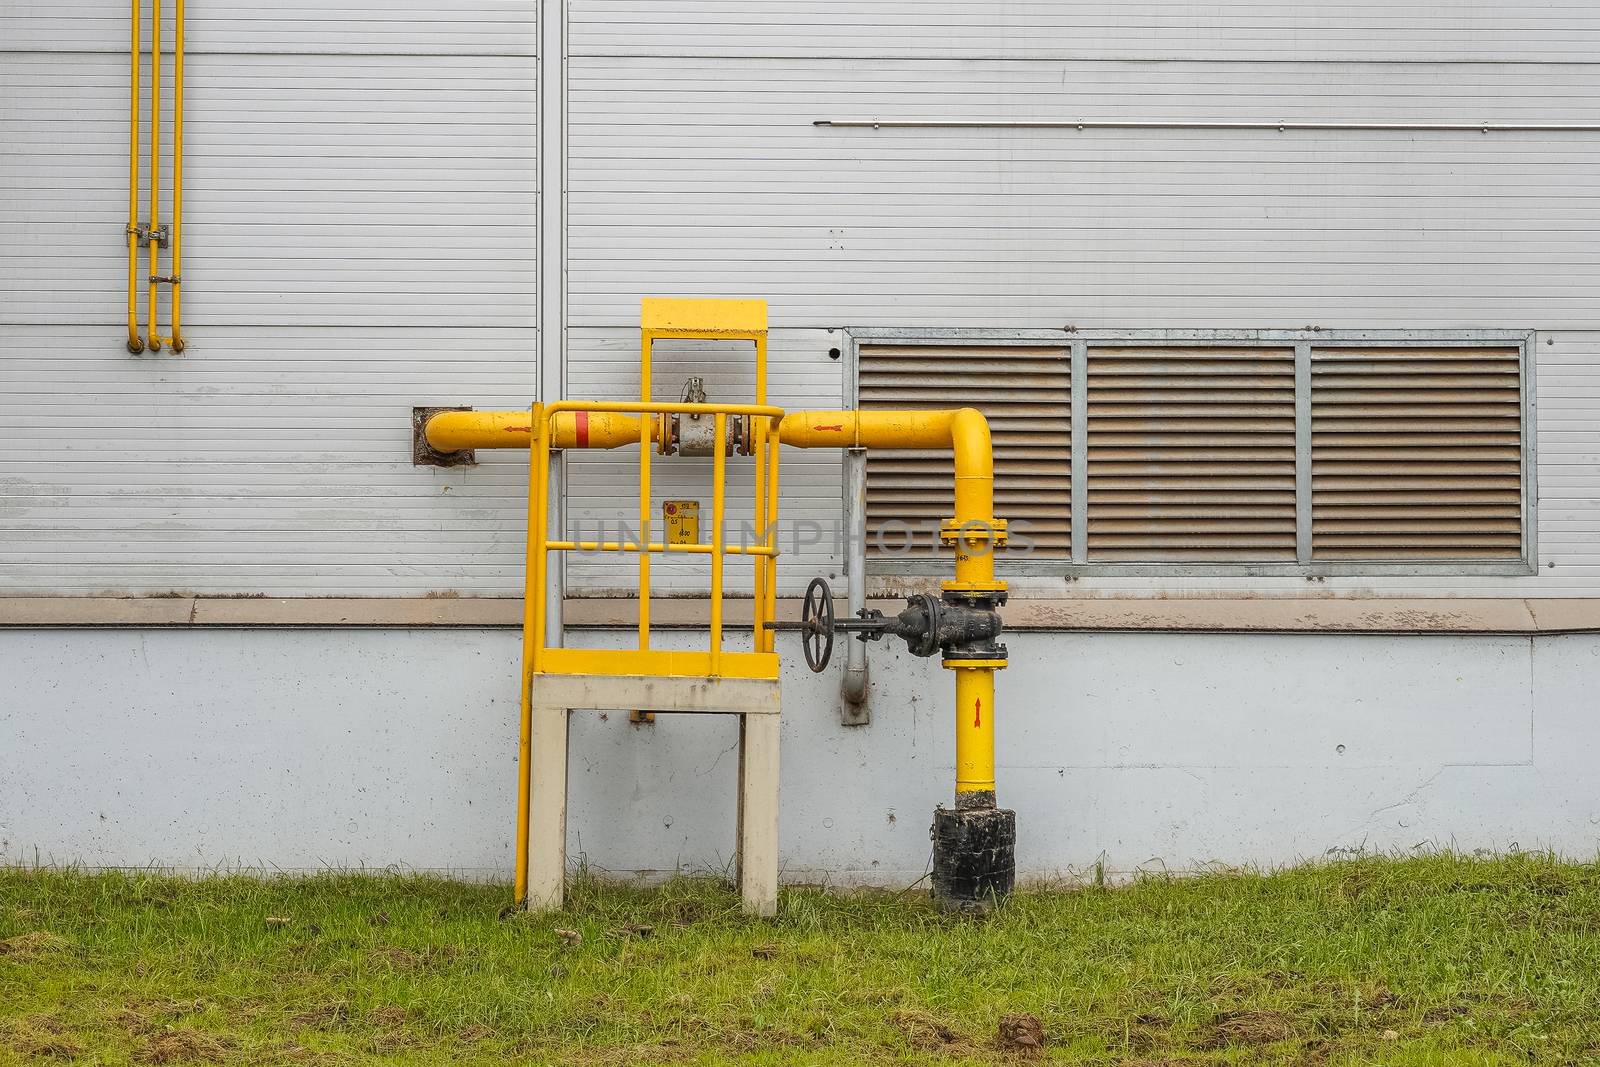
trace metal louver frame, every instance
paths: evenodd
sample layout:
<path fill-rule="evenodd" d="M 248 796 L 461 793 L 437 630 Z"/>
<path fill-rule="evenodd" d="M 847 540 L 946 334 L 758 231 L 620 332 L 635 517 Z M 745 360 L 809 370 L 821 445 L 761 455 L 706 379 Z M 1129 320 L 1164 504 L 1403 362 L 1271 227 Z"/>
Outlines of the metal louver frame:
<path fill-rule="evenodd" d="M 906 329 L 861 328 L 844 331 L 851 358 L 847 390 L 869 383 L 858 375 L 862 349 L 1070 348 L 1067 478 L 1071 506 L 1064 530 L 1071 552 L 1050 549 L 1000 558 L 1001 572 L 1014 576 L 1173 575 L 1305 576 L 1527 574 L 1536 568 L 1536 411 L 1533 331 L 1079 330 Z M 926 557 L 873 558 L 870 571 L 882 574 L 930 574 Z M 1174 546 L 1179 519 L 1203 520 L 1219 544 Z M 983 386 L 982 376 L 965 384 L 970 404 Z M 1199 357 L 1183 365 L 1167 362 L 1184 350 Z M 1165 413 L 1155 424 L 1139 425 L 1156 406 Z M 998 516 L 1011 519 L 1010 501 L 996 503 Z M 855 398 L 871 407 L 871 388 Z"/>
<path fill-rule="evenodd" d="M 1515 347 L 1313 348 L 1311 352 L 1312 446 L 1312 559 L 1520 559 L 1523 553 L 1522 476 L 1523 423 L 1519 350 Z"/>
<path fill-rule="evenodd" d="M 1089 559 L 1296 561 L 1296 391 L 1294 346 L 1236 347 L 1223 346 L 1157 347 L 1091 346 L 1088 353 L 1088 456 L 1087 548 Z"/>
<path fill-rule="evenodd" d="M 885 344 L 861 345 L 857 352 L 857 404 L 862 410 L 977 408 L 987 417 L 995 445 L 996 509 L 1012 528 L 1015 549 L 1000 552 L 1043 560 L 1068 561 L 1071 556 L 1071 347 L 1059 342 L 1053 346 L 990 343 L 907 345 Z M 902 555 L 941 558 L 935 535 L 940 522 L 951 515 L 952 456 L 944 451 L 869 452 L 867 456 L 867 550 L 869 557 Z M 908 529 L 915 534 L 910 553 L 903 550 Z"/>

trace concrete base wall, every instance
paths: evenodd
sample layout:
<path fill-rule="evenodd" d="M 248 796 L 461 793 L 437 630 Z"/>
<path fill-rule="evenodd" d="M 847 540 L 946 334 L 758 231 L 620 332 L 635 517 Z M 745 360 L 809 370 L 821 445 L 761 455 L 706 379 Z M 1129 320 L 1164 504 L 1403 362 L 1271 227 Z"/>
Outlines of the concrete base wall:
<path fill-rule="evenodd" d="M 1018 811 L 1020 873 L 1044 879 L 1104 861 L 1114 873 L 1150 866 L 1189 870 L 1211 862 L 1283 864 L 1343 849 L 1544 848 L 1591 858 L 1599 845 L 1600 635 L 1530 637 L 1015 633 L 998 696 L 1000 801 Z M 512 867 L 519 633 L 508 630 L 84 630 L 0 631 L 0 860 L 109 865 L 420 868 L 507 879 Z M 836 668 L 820 676 L 792 666 L 784 677 L 781 855 L 786 879 L 905 885 L 926 871 L 931 810 L 951 797 L 951 681 L 936 663 L 874 648 L 871 726 L 838 725 Z M 571 854 L 609 871 L 705 872 L 728 864 L 733 834 L 736 723 L 728 719 L 662 716 L 654 727 L 632 727 L 623 713 L 583 713 L 574 725 Z M 618 643 L 620 635 L 586 633 L 576 643 Z M 662 642 L 699 643 L 695 634 L 670 634 Z"/>

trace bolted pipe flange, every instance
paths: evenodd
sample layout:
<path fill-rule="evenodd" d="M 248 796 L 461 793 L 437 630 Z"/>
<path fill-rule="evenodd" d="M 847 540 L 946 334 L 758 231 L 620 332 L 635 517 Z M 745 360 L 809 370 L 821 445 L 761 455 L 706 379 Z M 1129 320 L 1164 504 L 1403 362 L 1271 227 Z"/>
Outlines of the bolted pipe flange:
<path fill-rule="evenodd" d="M 954 518 L 941 520 L 939 536 L 940 543 L 947 547 L 953 546 L 987 555 L 996 548 L 1004 547 L 1008 541 L 1006 520 L 994 518 L 961 522 Z"/>

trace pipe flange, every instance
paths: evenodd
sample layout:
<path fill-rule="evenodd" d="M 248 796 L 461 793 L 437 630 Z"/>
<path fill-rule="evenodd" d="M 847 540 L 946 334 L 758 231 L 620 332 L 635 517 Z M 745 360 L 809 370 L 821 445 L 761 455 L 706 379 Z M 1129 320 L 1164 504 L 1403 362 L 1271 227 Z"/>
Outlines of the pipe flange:
<path fill-rule="evenodd" d="M 943 658 L 940 665 L 946 669 L 975 669 L 998 670 L 1004 669 L 1009 665 L 1006 656 L 1006 649 L 1004 645 L 995 645 L 1001 655 L 997 658 Z"/>
<path fill-rule="evenodd" d="M 996 518 L 959 521 L 953 517 L 941 521 L 939 538 L 942 545 L 955 546 L 963 543 L 971 547 L 988 546 L 992 549 L 1003 547 L 1008 543 L 1006 520 Z"/>
<path fill-rule="evenodd" d="M 939 600 L 928 594 L 917 594 L 907 598 L 909 605 L 922 611 L 927 621 L 926 628 L 914 637 L 904 636 L 911 655 L 919 657 L 929 657 L 940 651 L 940 632 L 943 612 Z"/>

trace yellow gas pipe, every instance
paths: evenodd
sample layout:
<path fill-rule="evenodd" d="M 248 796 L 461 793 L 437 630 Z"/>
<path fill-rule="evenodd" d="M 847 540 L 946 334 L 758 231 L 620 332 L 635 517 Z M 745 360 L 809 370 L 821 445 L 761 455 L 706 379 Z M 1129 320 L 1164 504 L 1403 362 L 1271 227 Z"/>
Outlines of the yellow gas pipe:
<path fill-rule="evenodd" d="M 146 345 L 152 352 L 160 352 L 161 342 L 156 335 L 158 255 L 159 242 L 156 236 L 159 228 L 160 147 L 161 109 L 160 100 L 161 68 L 160 0 L 153 0 L 151 8 L 151 101 L 152 109 L 149 144 L 149 225 L 148 254 Z"/>
<path fill-rule="evenodd" d="M 138 203 L 139 183 L 139 144 L 141 77 L 141 10 L 139 0 L 132 0 L 131 63 L 129 214 L 126 228 L 128 252 L 127 337 L 127 349 L 134 354 L 143 353 L 144 347 L 137 320 L 137 290 L 139 235 Z"/>
<path fill-rule="evenodd" d="M 182 214 L 184 50 L 184 0 L 175 0 L 174 21 L 173 88 L 173 130 L 172 197 L 170 303 L 171 332 L 170 343 L 174 353 L 183 353 L 185 346 L 180 324 L 181 290 L 181 234 Z"/>
<path fill-rule="evenodd" d="M 827 447 L 881 449 L 952 449 L 955 469 L 954 517 L 943 525 L 941 539 L 956 548 L 955 580 L 943 584 L 944 590 L 972 593 L 1004 591 L 1005 583 L 994 578 L 994 550 L 1005 542 L 1005 523 L 993 516 L 993 456 L 990 432 L 984 415 L 972 408 L 938 411 L 812 411 L 788 413 L 781 422 L 783 443 L 799 447 Z M 1005 667 L 1005 660 L 946 660 L 942 663 L 956 674 L 956 799 L 958 807 L 993 807 L 995 794 L 994 745 L 994 671 Z"/>
<path fill-rule="evenodd" d="M 954 517 L 943 525 L 942 539 L 956 548 L 955 580 L 943 584 L 947 591 L 975 593 L 1004 591 L 1006 584 L 994 578 L 994 549 L 1005 542 L 1005 523 L 993 516 L 993 457 L 990 431 L 984 416 L 973 408 L 938 411 L 808 411 L 787 413 L 778 424 L 781 444 L 803 448 L 952 449 L 955 464 Z M 993 807 L 995 791 L 993 703 L 995 670 L 1005 667 L 1005 660 L 944 660 L 956 676 L 956 799 L 958 807 Z M 423 430 L 430 447 L 442 452 L 484 448 L 526 448 L 532 445 L 532 423 L 528 412 L 438 412 Z M 623 414 L 564 413 L 555 417 L 553 448 L 610 448 L 661 440 L 658 420 Z"/>
<path fill-rule="evenodd" d="M 138 216 L 140 184 L 139 153 L 142 41 L 140 0 L 132 0 L 130 121 L 129 216 L 126 231 L 128 245 L 127 348 L 133 355 L 147 350 L 158 353 L 164 343 L 170 343 L 173 351 L 181 353 L 186 346 L 181 331 L 181 256 L 185 26 L 184 0 L 174 0 L 172 191 L 172 218 L 169 236 L 164 236 L 160 227 L 161 53 L 160 0 L 152 0 L 150 15 L 152 32 L 150 50 L 151 76 L 151 121 L 149 129 L 149 222 L 141 228 Z M 158 285 L 164 282 L 171 285 L 171 338 L 158 335 Z M 145 278 L 147 319 L 142 334 L 138 319 L 139 241 L 149 246 Z M 166 278 L 159 275 L 159 248 L 171 247 L 172 274 Z"/>

